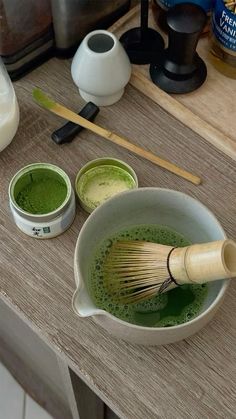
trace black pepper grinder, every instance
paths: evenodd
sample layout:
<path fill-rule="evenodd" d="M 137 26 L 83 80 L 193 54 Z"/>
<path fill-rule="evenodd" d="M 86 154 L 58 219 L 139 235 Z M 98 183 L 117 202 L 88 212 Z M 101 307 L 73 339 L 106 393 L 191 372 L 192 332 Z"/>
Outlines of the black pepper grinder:
<path fill-rule="evenodd" d="M 163 90 L 169 93 L 187 93 L 193 91 L 202 85 L 206 78 L 207 72 L 206 65 L 196 52 L 197 43 L 202 30 L 206 23 L 207 17 L 206 13 L 200 6 L 190 3 L 180 3 L 169 9 L 167 13 L 167 18 L 168 34 L 169 38 L 168 47 L 161 56 L 157 54 L 156 64 L 151 64 L 150 69 L 150 75 L 153 82 Z"/>
<path fill-rule="evenodd" d="M 158 32 L 153 29 L 148 27 L 149 0 L 141 0 L 141 26 L 139 27 L 133 28 L 124 33 L 121 37 L 120 40 L 130 59 L 131 63 L 138 64 L 150 64 L 157 53 L 159 54 L 164 48 L 164 40 Z"/>

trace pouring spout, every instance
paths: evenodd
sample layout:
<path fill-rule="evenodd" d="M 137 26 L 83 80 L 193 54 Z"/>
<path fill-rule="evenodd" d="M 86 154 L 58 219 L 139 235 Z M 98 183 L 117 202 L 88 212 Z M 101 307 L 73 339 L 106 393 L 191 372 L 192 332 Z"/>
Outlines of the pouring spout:
<path fill-rule="evenodd" d="M 94 303 L 91 296 L 89 291 L 86 285 L 86 275 L 83 274 L 80 269 L 79 253 L 78 246 L 78 241 L 75 250 L 74 267 L 74 271 L 75 281 L 77 288 L 72 297 L 72 306 L 73 310 L 77 316 L 83 318 L 100 315 L 105 316 L 111 316 L 111 314 L 102 309 L 98 308 Z"/>
<path fill-rule="evenodd" d="M 73 295 L 72 300 L 72 306 L 75 313 L 81 317 L 88 317 L 100 314 L 104 314 L 104 310 L 102 310 L 96 307 L 90 297 L 84 285 L 83 285 L 79 288 L 77 288 Z"/>

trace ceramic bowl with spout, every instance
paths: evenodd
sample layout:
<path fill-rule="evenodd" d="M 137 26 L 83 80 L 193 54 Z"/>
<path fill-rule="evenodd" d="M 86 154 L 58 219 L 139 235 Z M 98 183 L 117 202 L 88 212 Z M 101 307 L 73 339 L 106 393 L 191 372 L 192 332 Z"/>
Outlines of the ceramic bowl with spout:
<path fill-rule="evenodd" d="M 187 338 L 200 330 L 212 319 L 223 300 L 229 281 L 225 280 L 216 281 L 209 284 L 208 294 L 198 315 L 190 321 L 176 326 L 164 327 L 145 327 L 129 323 L 120 319 L 96 306 L 90 294 L 87 285 L 91 258 L 100 242 L 127 227 L 142 224 L 158 224 L 167 226 L 180 233 L 192 243 L 199 243 L 225 239 L 226 235 L 222 227 L 212 212 L 197 200 L 183 193 L 172 190 L 157 188 L 140 188 L 119 194 L 105 202 L 92 213 L 81 229 L 76 245 L 74 263 L 75 280 L 77 288 L 73 297 L 73 308 L 76 314 L 81 317 L 91 317 L 114 336 L 131 342 L 146 345 L 160 345 L 175 342 Z"/>

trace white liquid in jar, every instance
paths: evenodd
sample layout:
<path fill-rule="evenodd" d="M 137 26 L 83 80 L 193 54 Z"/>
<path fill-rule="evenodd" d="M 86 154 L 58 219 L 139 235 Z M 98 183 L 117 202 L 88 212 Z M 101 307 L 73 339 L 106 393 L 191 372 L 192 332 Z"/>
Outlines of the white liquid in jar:
<path fill-rule="evenodd" d="M 9 78 L 0 60 L 0 152 L 9 145 L 16 133 L 18 127 L 19 121 L 19 110 L 17 101 L 13 87 Z"/>

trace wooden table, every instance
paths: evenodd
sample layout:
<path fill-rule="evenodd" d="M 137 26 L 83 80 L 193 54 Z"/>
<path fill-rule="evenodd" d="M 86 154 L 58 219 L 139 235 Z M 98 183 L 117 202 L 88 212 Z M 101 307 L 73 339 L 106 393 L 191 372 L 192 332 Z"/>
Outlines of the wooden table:
<path fill-rule="evenodd" d="M 83 164 L 96 157 L 109 156 L 123 159 L 136 170 L 141 186 L 159 186 L 183 191 L 199 199 L 215 213 L 230 237 L 236 237 L 236 202 L 235 185 L 236 177 L 235 162 L 221 153 L 208 143 L 165 112 L 146 97 L 129 86 L 120 102 L 108 108 L 103 108 L 95 121 L 128 137 L 134 142 L 202 176 L 203 184 L 197 187 L 165 171 L 86 131 L 70 144 L 58 146 L 50 140 L 50 133 L 63 122 L 34 104 L 31 97 L 32 87 L 38 86 L 72 109 L 79 111 L 83 103 L 71 79 L 69 62 L 56 59 L 52 59 L 15 84 L 21 112 L 21 120 L 18 132 L 12 144 L 0 154 L 0 236 L 1 240 L 0 275 L 0 298 L 20 316 L 55 352 L 61 361 L 65 379 L 71 384 L 68 373 L 68 365 L 120 418 L 145 419 L 161 418 L 172 419 L 197 418 L 236 418 L 236 412 L 236 282 L 232 284 L 223 305 L 211 323 L 196 335 L 185 341 L 163 347 L 145 347 L 132 345 L 115 339 L 90 319 L 80 319 L 72 312 L 71 299 L 75 286 L 73 272 L 73 254 L 78 233 L 88 215 L 78 206 L 76 219 L 69 230 L 57 238 L 44 241 L 29 238 L 18 230 L 12 220 L 8 205 L 8 189 L 9 181 L 18 169 L 32 162 L 51 162 L 63 168 L 74 182 L 76 174 Z M 74 400 L 70 400 L 76 418 Z"/>

